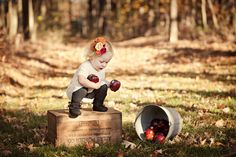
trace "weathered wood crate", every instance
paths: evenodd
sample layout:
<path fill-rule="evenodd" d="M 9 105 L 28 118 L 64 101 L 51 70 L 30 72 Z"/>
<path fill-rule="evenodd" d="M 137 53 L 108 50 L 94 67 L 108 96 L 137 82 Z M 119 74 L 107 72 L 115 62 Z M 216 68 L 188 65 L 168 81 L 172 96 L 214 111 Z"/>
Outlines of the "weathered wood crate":
<path fill-rule="evenodd" d="M 48 128 L 47 139 L 51 142 L 56 146 L 64 145 L 67 146 L 73 146 L 85 143 L 85 142 L 104 143 L 110 143 L 112 144 L 121 142 L 122 130 L 122 116 L 121 112 L 111 108 L 106 112 L 100 112 L 92 111 L 92 109 L 81 109 L 81 115 L 76 118 L 70 118 L 69 115 L 68 110 L 64 109 L 65 110 L 50 110 L 47 112 L 48 122 Z"/>

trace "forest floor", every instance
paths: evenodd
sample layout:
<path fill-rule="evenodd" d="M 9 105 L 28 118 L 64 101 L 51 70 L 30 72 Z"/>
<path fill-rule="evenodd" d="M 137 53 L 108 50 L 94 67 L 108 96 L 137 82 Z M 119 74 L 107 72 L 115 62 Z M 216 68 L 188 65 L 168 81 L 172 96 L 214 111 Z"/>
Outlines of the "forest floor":
<path fill-rule="evenodd" d="M 81 56 L 84 47 L 87 41 L 80 40 L 69 43 L 62 43 L 48 40 L 22 44 L 18 50 L 14 50 L 6 44 L 0 46 L 0 138 L 0 156 L 48 156 L 52 157 L 65 156 L 122 156 L 158 156 L 201 156 L 231 156 L 236 155 L 236 136 L 235 132 L 236 122 L 236 44 L 228 42 L 204 41 L 180 41 L 175 44 L 171 44 L 156 36 L 151 37 L 142 37 L 117 43 L 114 43 L 115 55 L 107 67 L 107 80 L 117 79 L 121 81 L 122 85 L 120 90 L 116 92 L 109 91 L 105 102 L 106 106 L 114 108 L 122 112 L 122 138 L 137 145 L 135 148 L 126 148 L 122 145 L 101 145 L 94 147 L 81 146 L 70 148 L 61 147 L 55 148 L 45 140 L 47 129 L 47 110 L 67 108 L 68 102 L 65 91 L 76 69 L 83 60 Z M 171 141 L 168 141 L 164 144 L 154 144 L 150 142 L 140 141 L 133 126 L 137 112 L 149 104 L 155 104 L 175 108 L 183 118 L 183 128 L 180 134 Z M 91 107 L 90 103 L 85 105 Z"/>

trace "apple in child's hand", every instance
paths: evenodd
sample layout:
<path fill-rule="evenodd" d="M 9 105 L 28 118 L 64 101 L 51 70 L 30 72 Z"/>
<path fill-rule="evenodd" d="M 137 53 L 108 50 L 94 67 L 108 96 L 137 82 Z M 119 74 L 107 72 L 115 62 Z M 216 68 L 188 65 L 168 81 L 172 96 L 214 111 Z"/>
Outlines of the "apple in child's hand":
<path fill-rule="evenodd" d="M 145 135 L 147 140 L 153 140 L 154 138 L 155 133 L 154 132 L 152 128 L 148 128 L 147 130 L 146 128 Z"/>
<path fill-rule="evenodd" d="M 163 133 L 158 132 L 158 134 L 157 132 L 154 138 L 155 141 L 161 143 L 162 145 L 165 141 L 165 137 Z"/>
<path fill-rule="evenodd" d="M 120 81 L 116 80 L 112 80 L 110 83 L 110 89 L 115 92 L 119 89 L 121 85 Z"/>
<path fill-rule="evenodd" d="M 96 83 L 100 81 L 99 80 L 98 76 L 94 75 L 95 74 L 91 74 L 86 78 L 92 82 Z"/>

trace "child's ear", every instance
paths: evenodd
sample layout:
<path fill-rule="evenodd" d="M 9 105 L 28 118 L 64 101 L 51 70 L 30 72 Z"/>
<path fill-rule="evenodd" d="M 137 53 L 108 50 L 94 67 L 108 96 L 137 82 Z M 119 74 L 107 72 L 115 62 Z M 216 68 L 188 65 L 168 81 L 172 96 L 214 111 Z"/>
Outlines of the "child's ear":
<path fill-rule="evenodd" d="M 90 60 L 94 59 L 95 56 L 90 56 L 89 55 L 88 60 Z"/>

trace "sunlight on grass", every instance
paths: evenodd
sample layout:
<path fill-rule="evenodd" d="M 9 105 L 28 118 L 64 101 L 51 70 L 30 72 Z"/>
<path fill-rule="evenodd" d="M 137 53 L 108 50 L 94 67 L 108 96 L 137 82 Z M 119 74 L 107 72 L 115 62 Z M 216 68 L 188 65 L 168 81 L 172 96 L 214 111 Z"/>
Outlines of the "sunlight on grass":
<path fill-rule="evenodd" d="M 11 85 L 11 81 L 6 82 L 1 89 L 4 93 L 0 95 L 0 139 L 2 143 L 3 150 L 10 150 L 13 156 L 49 156 L 47 157 L 64 156 L 72 157 L 77 155 L 104 156 L 117 156 L 118 151 L 122 150 L 126 156 L 148 156 L 156 150 L 163 150 L 162 156 L 181 156 L 185 157 L 192 156 L 221 156 L 234 151 L 232 146 L 236 144 L 235 137 L 236 100 L 235 96 L 236 66 L 229 64 L 228 66 L 224 60 L 213 60 L 209 63 L 204 57 L 195 55 L 195 59 L 184 55 L 179 57 L 174 55 L 181 55 L 189 45 L 170 45 L 166 44 L 164 48 L 142 47 L 117 47 L 114 59 L 109 64 L 106 75 L 108 80 L 116 79 L 121 81 L 121 87 L 119 91 L 113 92 L 109 90 L 105 103 L 106 106 L 114 108 L 122 112 L 122 139 L 135 143 L 138 147 L 133 150 L 126 148 L 120 144 L 116 145 L 104 145 L 88 150 L 84 145 L 71 148 L 61 147 L 54 147 L 46 141 L 45 136 L 47 129 L 47 119 L 46 115 L 48 110 L 57 109 L 67 109 L 68 103 L 68 99 L 65 92 L 68 84 L 81 59 L 79 52 L 82 50 L 69 45 L 58 45 L 58 49 L 53 46 L 42 45 L 33 54 L 39 60 L 29 60 L 25 59 L 20 62 L 22 69 L 17 69 L 10 65 L 4 65 L 5 68 L 12 68 L 10 76 L 24 85 L 22 87 L 15 82 Z M 180 134 L 175 138 L 162 145 L 140 140 L 138 137 L 133 124 L 138 112 L 145 106 L 150 104 L 155 104 L 173 108 L 180 113 L 183 119 L 183 128 Z M 192 43 L 189 47 L 202 50 L 201 44 Z M 92 108 L 92 103 L 84 103 L 81 107 L 88 108 Z M 46 53 L 41 54 L 42 48 Z M 180 52 L 175 52 L 176 49 L 180 49 Z M 44 61 L 48 61 L 46 65 Z M 59 48 L 63 49 L 61 52 Z"/>

